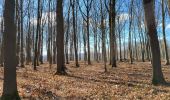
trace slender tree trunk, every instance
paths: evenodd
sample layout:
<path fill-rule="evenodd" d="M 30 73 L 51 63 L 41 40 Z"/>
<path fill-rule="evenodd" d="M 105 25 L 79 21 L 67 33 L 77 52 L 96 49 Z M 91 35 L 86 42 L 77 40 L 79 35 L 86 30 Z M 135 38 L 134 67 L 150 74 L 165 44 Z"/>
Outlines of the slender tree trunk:
<path fill-rule="evenodd" d="M 24 35 L 23 31 L 24 33 L 23 28 L 23 0 L 20 0 L 21 12 L 21 50 L 20 54 L 21 60 L 20 58 L 21 62 L 20 60 L 21 64 L 21 65 L 19 66 L 24 67 Z"/>
<path fill-rule="evenodd" d="M 41 37 L 40 49 L 40 53 L 39 60 L 41 64 L 45 63 L 43 61 L 43 43 L 44 35 L 43 37 L 44 28 L 42 24 L 41 28 L 42 26 L 41 31 L 42 34 Z"/>
<path fill-rule="evenodd" d="M 133 18 L 132 14 L 133 0 L 131 0 L 130 9 L 129 23 L 129 41 L 128 39 L 129 43 L 129 51 L 130 59 L 130 63 L 133 64 L 133 55 L 132 52 L 133 54 L 132 49 L 132 31 L 131 33 L 132 25 L 132 16 Z"/>
<path fill-rule="evenodd" d="M 101 11 L 100 15 L 101 13 L 101 24 L 102 38 L 102 57 L 104 62 L 104 66 L 105 72 L 107 72 L 106 63 L 106 44 L 105 46 L 106 42 L 106 39 L 105 41 L 106 37 L 105 30 L 104 21 L 103 8 L 102 4 L 102 0 L 100 0 L 100 2 L 101 8 L 100 6 L 101 10 L 100 13 Z"/>
<path fill-rule="evenodd" d="M 4 20 L 2 18 L 1 23 L 1 31 L 2 37 L 1 42 L 2 40 L 1 45 L 1 50 L 0 48 L 1 52 L 0 50 L 1 53 L 0 64 L 3 68 L 4 62 Z"/>
<path fill-rule="evenodd" d="M 88 55 L 88 65 L 91 65 L 91 60 L 90 57 L 91 59 L 90 54 L 90 36 L 89 23 L 89 10 L 87 10 L 87 49 L 88 53 L 87 51 Z"/>
<path fill-rule="evenodd" d="M 20 1 L 16 0 L 16 12 L 17 26 L 17 50 L 16 51 L 17 55 L 17 59 L 16 57 L 17 61 L 17 66 L 19 66 L 20 58 L 20 36 L 21 38 L 20 33 L 21 35 L 20 30 L 21 32 L 20 28 L 20 24 L 21 22 L 20 21 L 21 17 L 20 19 L 20 14 L 19 9 L 20 11 L 19 6 L 19 2 Z"/>
<path fill-rule="evenodd" d="M 57 74 L 63 74 L 67 73 L 65 71 L 64 56 L 64 26 L 63 11 L 63 7 L 62 3 L 63 5 L 63 0 L 57 0 L 57 12 L 56 10 L 57 18 Z"/>
<path fill-rule="evenodd" d="M 112 20 L 111 18 L 112 31 L 111 36 L 112 38 L 110 39 L 113 39 L 112 44 L 111 42 L 112 49 L 111 53 L 112 51 L 112 57 L 111 55 L 112 59 L 112 64 L 111 62 L 112 66 L 113 67 L 117 67 L 116 62 L 116 50 L 117 52 L 116 47 L 116 38 L 115 29 L 115 25 L 116 11 L 116 1 L 115 0 L 111 1 L 111 9 L 114 9 L 112 10 L 111 11 Z"/>
<path fill-rule="evenodd" d="M 84 49 L 84 61 L 86 62 L 87 61 L 87 57 L 86 44 L 86 37 L 87 37 L 85 33 L 85 28 L 83 27 L 82 31 L 83 29 L 83 37 Z"/>
<path fill-rule="evenodd" d="M 125 37 L 125 31 L 124 34 L 124 44 L 123 42 L 124 48 L 124 60 L 126 60 L 126 43 L 125 39 L 126 35 Z"/>
<path fill-rule="evenodd" d="M 168 48 L 166 40 L 165 26 L 165 17 L 164 4 L 164 0 L 162 0 L 162 28 L 163 34 L 163 38 L 165 49 L 166 63 L 166 65 L 169 65 L 170 64 L 169 59 Z"/>
<path fill-rule="evenodd" d="M 30 0 L 29 0 L 28 7 L 29 7 L 28 14 L 28 22 L 29 20 L 28 25 L 28 32 L 26 40 L 27 40 L 27 46 L 26 50 L 27 54 L 26 59 L 26 64 L 29 64 L 31 61 L 31 27 L 30 14 L 30 2 L 31 4 Z"/>
<path fill-rule="evenodd" d="M 76 67 L 79 67 L 78 60 L 78 55 L 77 50 L 78 52 L 77 47 L 77 32 L 76 27 L 75 14 L 75 0 L 71 0 L 72 4 L 72 8 L 73 22 L 73 35 L 74 45 L 75 55 L 75 59 Z"/>
<path fill-rule="evenodd" d="M 121 40 L 122 42 L 121 37 L 121 31 L 120 27 L 119 25 L 118 27 L 118 32 L 119 36 L 118 34 L 119 38 L 119 56 L 121 63 L 123 61 L 122 58 L 122 48 L 121 45 L 122 47 L 121 43 L 122 44 Z M 118 24 L 120 25 L 121 23 L 119 21 L 120 20 L 118 16 Z"/>
<path fill-rule="evenodd" d="M 67 22 L 67 26 L 66 39 L 66 43 L 65 48 L 66 46 L 65 50 L 66 56 L 66 64 L 69 64 L 69 55 L 68 50 L 69 52 L 69 48 L 68 44 L 69 46 L 68 40 L 69 42 L 69 38 L 70 24 L 70 8 L 69 6 L 68 15 Z"/>
<path fill-rule="evenodd" d="M 36 36 L 35 44 L 34 48 L 35 46 L 34 50 L 35 48 L 34 53 L 34 70 L 37 70 L 36 67 L 38 63 L 37 64 L 38 59 L 37 61 L 38 57 L 38 43 L 39 35 L 40 21 L 40 0 L 38 0 L 38 8 L 37 19 L 37 23 Z"/>
<path fill-rule="evenodd" d="M 41 25 L 42 27 L 41 23 L 42 25 L 42 15 L 43 7 L 42 9 L 43 3 L 42 1 L 38 2 L 40 3 L 39 6 L 39 10 L 41 10 L 37 13 L 39 13 L 38 23 L 37 30 L 39 36 L 38 37 L 38 44 L 37 51 L 38 55 L 37 53 L 37 60 L 36 58 L 37 62 L 37 66 L 39 66 L 39 63 L 41 55 L 41 45 L 43 42 L 42 41 L 43 35 L 42 37 L 43 34 L 42 29 Z M 42 61 L 41 63 L 43 63 Z"/>

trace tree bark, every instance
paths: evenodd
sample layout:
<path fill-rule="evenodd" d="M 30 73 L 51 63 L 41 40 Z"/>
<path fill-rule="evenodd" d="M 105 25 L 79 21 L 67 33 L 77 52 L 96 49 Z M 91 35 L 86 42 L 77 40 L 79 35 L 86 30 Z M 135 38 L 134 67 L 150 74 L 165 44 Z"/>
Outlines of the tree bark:
<path fill-rule="evenodd" d="M 112 60 L 111 58 L 112 62 L 111 60 L 112 67 L 117 67 L 116 62 L 116 50 L 117 52 L 116 47 L 116 38 L 115 29 L 115 25 L 116 11 L 116 1 L 114 0 L 113 1 L 111 0 L 111 10 L 112 8 L 111 13 L 111 19 L 112 17 L 111 21 L 111 25 L 112 29 L 111 38 L 109 39 L 113 39 L 111 42 L 111 46 L 112 50 L 111 48 L 112 51 L 109 52 L 112 52 L 112 56 L 111 54 Z"/>
<path fill-rule="evenodd" d="M 78 59 L 78 55 L 77 50 L 78 52 L 77 47 L 77 33 L 76 26 L 75 13 L 75 0 L 71 0 L 72 9 L 73 21 L 73 35 L 74 45 L 75 55 L 75 59 L 76 67 L 79 67 Z"/>
<path fill-rule="evenodd" d="M 21 64 L 20 67 L 24 67 L 24 35 L 23 31 L 24 33 L 23 28 L 23 0 L 20 1 L 21 11 L 21 25 L 20 23 L 21 27 L 21 48 L 20 55 L 21 59 L 20 60 Z"/>
<path fill-rule="evenodd" d="M 151 49 L 152 53 L 152 63 L 153 71 L 152 84 L 156 85 L 157 84 L 161 84 L 165 83 L 165 82 L 162 71 L 161 66 L 160 54 L 160 50 L 158 38 L 157 33 L 155 22 L 154 9 L 153 4 L 154 4 L 153 0 L 143 0 L 144 9 L 146 22 L 147 22 L 147 28 L 148 32 L 147 32 L 150 38 Z"/>
<path fill-rule="evenodd" d="M 162 28 L 163 34 L 163 38 L 165 49 L 166 63 L 166 65 L 169 65 L 170 64 L 169 59 L 168 48 L 166 39 L 165 26 L 165 17 L 164 4 L 164 0 L 162 0 Z"/>
<path fill-rule="evenodd" d="M 14 20 L 15 18 L 15 0 L 5 0 L 5 4 L 4 19 L 5 26 L 4 37 L 4 69 L 4 76 L 3 91 L 1 99 L 4 100 L 20 100 L 17 89 L 16 72 L 16 68 L 17 64 L 16 59 L 16 28 Z"/>
<path fill-rule="evenodd" d="M 64 26 L 63 11 L 63 7 L 62 3 L 63 5 L 63 0 L 57 0 L 57 12 L 56 10 L 57 18 L 57 74 L 66 74 L 65 70 L 64 57 Z"/>

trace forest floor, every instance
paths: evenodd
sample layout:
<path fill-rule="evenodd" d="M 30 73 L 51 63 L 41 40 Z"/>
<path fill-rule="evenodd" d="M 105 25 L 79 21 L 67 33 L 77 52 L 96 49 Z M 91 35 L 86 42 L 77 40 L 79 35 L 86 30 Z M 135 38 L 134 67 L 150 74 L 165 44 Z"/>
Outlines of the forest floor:
<path fill-rule="evenodd" d="M 56 65 L 53 65 L 50 70 L 49 64 L 44 64 L 38 67 L 38 71 L 33 71 L 31 66 L 27 66 L 24 68 L 17 68 L 17 78 L 19 95 L 21 96 L 22 100 L 79 100 L 85 99 L 92 100 L 90 99 L 104 100 L 142 100 L 140 99 L 149 100 L 170 100 L 170 86 L 155 86 L 151 85 L 151 78 L 152 70 L 150 62 L 137 62 L 133 64 L 129 64 L 128 62 L 124 63 L 125 62 L 118 63 L 118 68 L 111 68 L 111 66 L 107 65 L 108 72 L 104 73 L 104 67 L 102 63 L 94 63 L 88 66 L 84 62 L 80 62 L 80 67 L 78 68 L 75 67 L 73 62 L 67 65 L 67 71 L 68 75 L 65 76 L 61 75 L 54 75 L 56 69 Z M 163 66 L 163 70 L 166 81 L 170 83 L 170 66 Z M 3 78 L 3 69 L 1 66 L 0 71 L 0 95 L 2 94 Z"/>

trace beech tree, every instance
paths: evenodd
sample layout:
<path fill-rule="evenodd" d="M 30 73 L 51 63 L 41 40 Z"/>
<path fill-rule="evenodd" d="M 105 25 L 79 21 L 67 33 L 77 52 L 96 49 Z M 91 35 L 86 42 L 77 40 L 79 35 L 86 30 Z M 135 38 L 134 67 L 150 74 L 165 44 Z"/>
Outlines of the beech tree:
<path fill-rule="evenodd" d="M 116 23 L 116 0 L 109 0 L 109 7 L 107 6 L 106 1 L 106 0 L 105 1 L 105 6 L 109 14 L 109 35 L 110 39 L 109 37 L 110 42 L 109 40 L 110 44 L 110 63 L 112 66 L 113 67 L 117 67 L 116 62 L 116 50 L 117 52 L 116 47 L 116 30 L 115 32 L 116 27 L 115 29 Z"/>
<path fill-rule="evenodd" d="M 4 33 L 4 67 L 4 76 L 3 91 L 1 99 L 4 100 L 20 100 L 18 93 L 17 87 L 16 76 L 16 68 L 17 64 L 16 59 L 16 33 L 15 16 L 15 0 L 5 0 L 5 4 L 4 17 L 4 24 L 5 28 Z"/>
<path fill-rule="evenodd" d="M 164 79 L 161 67 L 160 51 L 160 50 L 158 38 L 157 33 L 155 20 L 154 9 L 153 4 L 154 6 L 154 0 L 143 0 L 143 3 L 145 15 L 145 19 L 147 24 L 146 23 L 147 27 L 147 34 L 149 35 L 150 39 L 151 48 L 152 54 L 152 65 L 153 71 L 152 84 L 160 84 L 165 83 L 165 79 Z"/>
<path fill-rule="evenodd" d="M 56 36 L 57 40 L 57 73 L 55 74 L 63 74 L 67 73 L 65 72 L 65 68 L 64 53 L 64 26 L 63 11 L 63 0 L 57 0 L 57 12 L 56 10 L 57 18 L 57 38 Z"/>

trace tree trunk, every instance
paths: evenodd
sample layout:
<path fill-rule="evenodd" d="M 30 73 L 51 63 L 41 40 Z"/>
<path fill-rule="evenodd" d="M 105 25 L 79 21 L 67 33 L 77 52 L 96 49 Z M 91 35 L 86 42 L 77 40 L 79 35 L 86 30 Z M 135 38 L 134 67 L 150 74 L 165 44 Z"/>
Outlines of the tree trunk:
<path fill-rule="evenodd" d="M 114 40 L 110 42 L 113 42 L 111 43 L 111 47 L 112 49 L 110 50 L 113 50 L 109 52 L 112 52 L 112 57 L 111 55 L 112 59 L 112 62 L 111 60 L 112 67 L 117 67 L 116 62 L 116 50 L 117 52 L 116 47 L 116 39 L 115 28 L 115 24 L 116 10 L 116 1 L 114 0 L 113 1 L 111 0 L 111 10 L 112 8 L 111 12 L 112 20 L 111 18 L 111 23 L 112 27 L 111 25 L 112 29 L 111 38 L 112 39 Z"/>
<path fill-rule="evenodd" d="M 57 18 L 57 74 L 66 74 L 65 70 L 64 57 L 64 26 L 63 11 L 63 7 L 62 3 L 63 5 L 63 0 L 57 0 L 57 12 L 56 10 Z"/>
<path fill-rule="evenodd" d="M 20 67 L 24 67 L 24 35 L 23 31 L 24 33 L 23 28 L 23 0 L 20 1 L 21 11 L 21 50 L 20 54 L 21 60 L 20 58 L 21 62 L 20 60 L 21 64 Z"/>
<path fill-rule="evenodd" d="M 68 40 L 69 42 L 69 38 L 70 24 L 70 8 L 69 6 L 68 15 L 67 22 L 67 26 L 66 39 L 65 51 L 66 55 L 66 64 L 69 64 L 69 52 L 68 54 L 69 49 L 69 45 Z"/>
<path fill-rule="evenodd" d="M 75 0 L 71 0 L 72 4 L 70 5 L 72 5 L 72 9 L 73 21 L 73 35 L 74 45 L 75 55 L 75 59 L 76 67 L 79 67 L 78 60 L 78 55 L 77 50 L 78 52 L 77 47 L 77 33 L 76 26 L 75 13 Z"/>
<path fill-rule="evenodd" d="M 5 26 L 4 37 L 4 69 L 4 76 L 3 91 L 1 99 L 4 100 L 20 100 L 17 89 L 16 72 L 16 68 L 17 64 L 16 59 L 16 28 L 14 18 L 15 20 L 15 0 L 5 0 L 5 4 L 4 19 Z"/>
<path fill-rule="evenodd" d="M 102 0 L 100 0 L 100 2 L 101 8 L 100 6 L 101 10 L 100 13 L 101 11 L 100 15 L 101 13 L 101 25 L 102 39 L 102 57 L 104 62 L 104 66 L 105 72 L 107 72 L 106 63 L 106 35 L 105 31 L 104 18 L 103 11 Z"/>
<path fill-rule="evenodd" d="M 89 23 L 89 11 L 87 9 L 87 49 L 88 53 L 87 51 L 88 57 L 88 65 L 91 65 L 91 60 L 90 57 L 91 59 L 90 54 L 90 36 Z"/>
<path fill-rule="evenodd" d="M 132 52 L 133 54 L 132 49 L 132 31 L 131 33 L 132 25 L 132 18 L 133 20 L 132 16 L 133 18 L 132 14 L 133 0 L 131 0 L 130 9 L 129 23 L 129 40 L 128 38 L 129 51 L 130 63 L 133 64 L 133 55 Z"/>
<path fill-rule="evenodd" d="M 166 39 L 165 26 L 165 17 L 164 4 L 164 0 L 162 0 L 162 28 L 163 34 L 163 38 L 165 49 L 166 63 L 166 65 L 169 65 L 170 64 L 169 59 L 168 48 Z"/>
<path fill-rule="evenodd" d="M 1 43 L 1 47 L 0 51 L 1 53 L 0 60 L 0 64 L 3 68 L 4 62 L 4 22 L 2 18 L 1 23 L 1 32 L 2 36 L 1 40 L 2 42 Z"/>
<path fill-rule="evenodd" d="M 38 42 L 39 36 L 40 22 L 40 0 L 38 0 L 38 8 L 37 19 L 37 23 L 36 36 L 35 44 L 34 49 L 35 49 L 34 52 L 34 70 L 37 70 L 36 67 L 38 63 L 37 61 L 39 61 L 38 58 Z"/>
<path fill-rule="evenodd" d="M 31 27 L 30 14 L 30 2 L 31 4 L 30 0 L 29 0 L 28 7 L 29 7 L 28 14 L 28 22 L 29 20 L 28 25 L 28 33 L 26 39 L 27 43 L 26 46 L 27 44 L 26 48 L 27 46 L 26 50 L 27 54 L 26 59 L 26 64 L 28 65 L 31 61 Z"/>
<path fill-rule="evenodd" d="M 155 17 L 154 15 L 153 2 L 154 4 L 153 0 L 143 0 L 144 9 L 145 13 L 145 17 L 147 24 L 147 28 L 148 32 L 147 32 L 150 38 L 151 49 L 152 53 L 152 63 L 153 71 L 152 84 L 157 85 L 155 84 L 160 84 L 165 83 L 165 82 L 162 71 L 161 66 L 160 54 L 160 50 L 158 38 L 157 33 L 155 22 Z"/>

